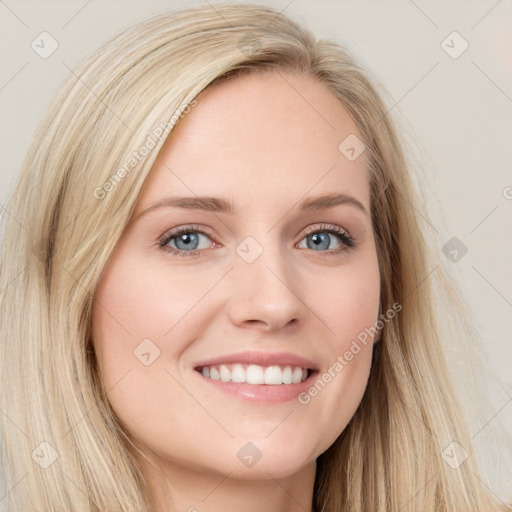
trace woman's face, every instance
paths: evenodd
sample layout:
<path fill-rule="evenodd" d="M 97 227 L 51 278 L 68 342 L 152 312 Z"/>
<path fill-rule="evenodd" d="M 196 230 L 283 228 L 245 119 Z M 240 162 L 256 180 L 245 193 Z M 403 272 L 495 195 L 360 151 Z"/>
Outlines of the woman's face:
<path fill-rule="evenodd" d="M 343 105 L 325 86 L 309 77 L 282 73 L 242 76 L 200 93 L 197 105 L 177 125 L 160 153 L 147 180 L 133 216 L 114 251 L 96 291 L 93 314 L 93 337 L 103 383 L 113 409 L 133 439 L 167 471 L 215 472 L 250 479 L 264 476 L 283 477 L 310 466 L 339 436 L 355 412 L 365 390 L 370 369 L 373 338 L 363 334 L 377 320 L 380 288 L 377 254 L 372 230 L 366 156 L 359 131 Z"/>

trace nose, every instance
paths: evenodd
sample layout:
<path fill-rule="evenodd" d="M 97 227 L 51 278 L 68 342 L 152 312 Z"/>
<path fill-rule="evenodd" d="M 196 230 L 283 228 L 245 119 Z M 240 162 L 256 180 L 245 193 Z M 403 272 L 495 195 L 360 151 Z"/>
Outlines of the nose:
<path fill-rule="evenodd" d="M 248 263 L 239 258 L 236 262 L 230 277 L 233 291 L 229 308 L 229 316 L 233 324 L 240 327 L 256 328 L 266 332 L 276 331 L 286 326 L 298 326 L 304 319 L 307 309 L 299 293 L 300 287 L 300 280 L 294 270 L 279 251 L 264 251 L 254 262 Z"/>

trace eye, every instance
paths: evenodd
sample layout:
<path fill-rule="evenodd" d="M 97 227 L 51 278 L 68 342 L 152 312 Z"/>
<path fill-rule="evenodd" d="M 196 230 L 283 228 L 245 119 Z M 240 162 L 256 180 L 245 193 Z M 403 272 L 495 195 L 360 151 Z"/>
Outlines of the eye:
<path fill-rule="evenodd" d="M 174 255 L 183 256 L 199 256 L 203 250 L 210 248 L 216 245 L 212 240 L 212 236 L 202 228 L 190 225 L 188 226 L 183 226 L 165 234 L 158 240 L 158 245 L 161 249 Z M 317 252 L 321 252 L 332 255 L 349 249 L 355 246 L 355 239 L 346 231 L 339 226 L 322 224 L 324 225 L 314 226 L 308 229 L 307 234 L 296 247 L 309 249 Z"/>
<path fill-rule="evenodd" d="M 184 256 L 196 255 L 202 250 L 213 246 L 209 235 L 201 229 L 194 228 L 193 226 L 184 226 L 164 235 L 159 241 L 158 245 L 164 250 L 173 254 Z M 210 240 L 209 244 L 207 240 Z"/>
<path fill-rule="evenodd" d="M 298 247 L 310 249 L 319 252 L 337 253 L 346 250 L 355 246 L 355 241 L 346 230 L 334 225 L 322 225 L 320 226 L 314 226 L 298 245 Z M 303 243 L 305 240 L 305 247 Z M 332 247 L 333 242 L 335 246 Z"/>

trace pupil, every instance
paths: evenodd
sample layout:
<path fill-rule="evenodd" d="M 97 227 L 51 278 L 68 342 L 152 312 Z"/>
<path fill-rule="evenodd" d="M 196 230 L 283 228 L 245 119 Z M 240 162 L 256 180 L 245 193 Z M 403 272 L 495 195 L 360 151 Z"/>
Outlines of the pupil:
<path fill-rule="evenodd" d="M 197 246 L 198 241 L 197 239 L 197 235 L 193 233 L 182 233 L 176 240 L 176 245 L 178 249 L 189 248 L 196 248 Z"/>
<path fill-rule="evenodd" d="M 329 238 L 327 234 L 326 233 L 322 233 L 320 234 L 316 233 L 311 236 L 311 240 L 313 243 L 315 248 L 321 248 L 325 249 L 328 248 L 329 242 Z"/>

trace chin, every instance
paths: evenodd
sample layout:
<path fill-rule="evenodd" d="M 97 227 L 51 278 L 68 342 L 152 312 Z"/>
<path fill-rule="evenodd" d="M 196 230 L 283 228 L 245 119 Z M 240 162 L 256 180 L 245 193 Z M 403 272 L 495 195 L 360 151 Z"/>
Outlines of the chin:
<path fill-rule="evenodd" d="M 318 454 L 309 451 L 314 447 L 308 447 L 304 441 L 289 438 L 285 441 L 272 442 L 269 438 L 244 443 L 239 447 L 235 448 L 236 463 L 232 465 L 231 461 L 227 461 L 230 467 L 227 471 L 233 471 L 232 476 L 241 479 L 252 479 L 285 478 L 293 475 L 310 465 L 315 463 Z"/>

